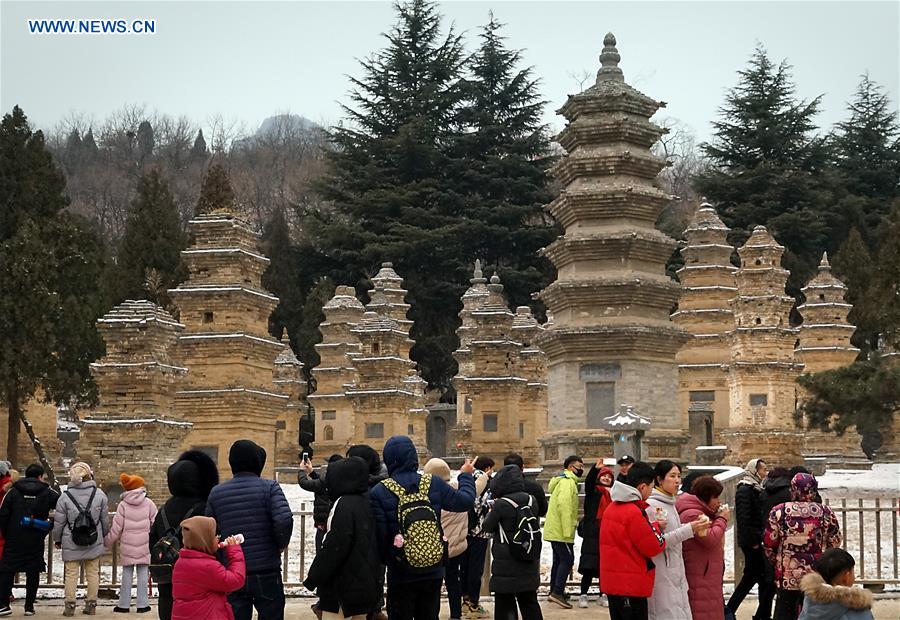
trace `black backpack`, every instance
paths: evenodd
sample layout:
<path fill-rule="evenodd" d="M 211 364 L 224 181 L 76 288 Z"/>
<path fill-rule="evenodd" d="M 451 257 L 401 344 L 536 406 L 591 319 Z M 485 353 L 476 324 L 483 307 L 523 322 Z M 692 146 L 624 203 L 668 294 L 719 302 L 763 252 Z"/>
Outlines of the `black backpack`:
<path fill-rule="evenodd" d="M 500 499 L 511 504 L 515 510 L 515 527 L 509 536 L 501 525 L 499 528 L 500 542 L 509 546 L 511 556 L 515 559 L 523 562 L 532 561 L 539 557 L 541 549 L 541 535 L 539 521 L 532 508 L 533 498 L 529 495 L 527 504 L 520 505 L 510 498 L 504 497 Z"/>
<path fill-rule="evenodd" d="M 164 534 L 152 547 L 150 553 L 150 572 L 156 582 L 165 584 L 171 582 L 173 568 L 179 557 L 182 544 L 181 533 L 182 528 L 180 524 L 177 528 L 171 527 L 166 515 L 165 506 L 159 512 L 164 528 Z M 191 518 L 196 507 L 192 507 L 183 517 L 182 521 Z"/>
<path fill-rule="evenodd" d="M 81 506 L 68 489 L 66 494 L 79 512 L 73 524 L 66 523 L 70 528 L 72 540 L 75 545 L 88 547 L 94 545 L 98 539 L 97 525 L 91 515 L 90 510 L 97 490 L 94 486 L 85 509 Z"/>

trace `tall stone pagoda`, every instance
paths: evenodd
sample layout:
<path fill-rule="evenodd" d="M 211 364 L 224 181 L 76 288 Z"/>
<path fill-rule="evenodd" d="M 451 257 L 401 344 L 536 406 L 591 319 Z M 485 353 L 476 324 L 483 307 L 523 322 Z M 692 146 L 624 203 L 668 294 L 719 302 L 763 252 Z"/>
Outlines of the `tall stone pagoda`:
<path fill-rule="evenodd" d="M 716 430 L 727 426 L 729 422 L 729 390 L 727 378 L 727 368 L 730 361 L 730 348 L 727 334 L 734 329 L 734 317 L 730 304 L 736 293 L 734 274 L 737 269 L 729 261 L 734 248 L 726 241 L 729 231 L 709 203 L 703 202 L 685 231 L 686 245 L 682 250 L 684 265 L 677 273 L 683 286 L 678 311 L 672 315 L 673 322 L 690 333 L 691 337 L 677 354 L 679 377 L 679 401 L 682 414 L 689 424 L 692 447 L 714 444 Z"/>
<path fill-rule="evenodd" d="M 276 464 L 276 432 L 291 398 L 274 385 L 275 360 L 284 349 L 284 345 L 268 333 L 268 319 L 279 301 L 262 286 L 262 276 L 270 261 L 259 250 L 259 234 L 246 222 L 224 208 L 195 217 L 190 222 L 191 246 L 181 254 L 189 272 L 188 280 L 168 293 L 180 311 L 180 320 L 187 326 L 178 343 L 178 360 L 190 370 L 187 387 L 178 393 L 176 404 L 180 414 L 195 425 L 184 446 L 206 451 L 217 460 L 220 473 L 227 476 L 230 471 L 228 456 L 231 445 L 237 439 L 251 439 L 268 451 L 265 475 L 273 477 Z"/>
<path fill-rule="evenodd" d="M 844 300 L 848 289 L 832 272 L 826 253 L 824 253 L 816 274 L 802 290 L 806 301 L 797 308 L 803 319 L 799 329 L 799 338 L 795 352 L 796 360 L 804 365 L 803 374 L 809 374 L 840 368 L 852 364 L 860 351 L 849 342 L 856 328 L 847 319 L 852 306 Z M 848 456 L 863 458 L 864 454 L 860 447 L 860 438 L 854 427 L 839 437 L 833 434 L 807 428 L 804 434 L 804 454 L 826 456 L 835 464 L 843 464 Z M 798 386 L 798 394 L 800 401 L 808 398 L 805 390 Z"/>
<path fill-rule="evenodd" d="M 357 356 L 362 351 L 358 338 L 351 332 L 363 318 L 365 308 L 357 298 L 353 286 L 337 286 L 333 297 L 322 307 L 326 319 L 318 326 L 323 338 L 315 347 L 321 362 L 311 372 L 317 386 L 315 392 L 309 395 L 308 400 L 315 409 L 316 427 L 315 447 L 318 454 L 325 457 L 334 453 L 343 454 L 349 446 L 355 443 L 355 427 L 353 407 L 345 395 L 346 387 L 356 380 L 356 372 L 351 358 Z"/>
<path fill-rule="evenodd" d="M 736 273 L 737 296 L 730 301 L 736 325 L 730 335 L 731 359 L 728 375 L 731 407 L 729 428 L 722 431 L 723 442 L 730 447 L 731 461 L 742 462 L 757 457 L 784 464 L 801 463 L 802 434 L 797 432 L 793 417 L 796 402 L 797 378 L 804 367 L 795 361 L 794 348 L 797 332 L 791 327 L 789 316 L 794 300 L 784 292 L 789 272 L 780 265 L 784 251 L 764 226 L 756 226 L 746 243 L 738 251 L 742 264 Z"/>
<path fill-rule="evenodd" d="M 472 289 L 463 296 L 463 325 L 457 330 L 462 345 L 455 353 L 460 369 L 452 383 L 457 391 L 457 423 L 453 438 L 470 454 L 504 454 L 517 451 L 531 464 L 540 463 L 538 439 L 546 429 L 546 395 L 542 372 L 544 368 L 542 352 L 515 337 L 528 338 L 531 345 L 540 329 L 527 307 L 520 308 L 515 315 L 509 310 L 499 277 L 495 274 L 487 285 L 487 295 L 472 295 Z M 472 281 L 473 287 L 483 286 L 480 265 L 476 265 L 476 276 Z"/>
<path fill-rule="evenodd" d="M 678 380 L 675 355 L 690 335 L 668 318 L 680 295 L 680 286 L 667 275 L 664 267 L 676 244 L 654 225 L 668 197 L 653 184 L 665 162 L 649 150 L 666 131 L 648 120 L 664 103 L 644 95 L 624 82 L 614 35 L 605 36 L 596 84 L 578 94 L 570 96 L 559 112 L 569 122 L 557 139 L 566 153 L 550 172 L 564 189 L 546 208 L 565 229 L 565 234 L 543 250 L 558 270 L 557 280 L 539 294 L 554 318 L 537 340 L 548 359 L 549 432 L 542 441 L 545 463 L 556 464 L 570 453 L 598 454 L 611 449 L 611 436 L 602 427 L 602 419 L 614 414 L 620 403 L 631 405 L 639 414 L 652 416 L 653 428 L 649 441 L 652 457 L 680 457 L 686 439 L 677 400 Z"/>
<path fill-rule="evenodd" d="M 354 410 L 355 437 L 379 450 L 391 435 L 407 435 L 413 440 L 423 460 L 427 454 L 426 435 L 425 381 L 417 374 L 415 362 L 410 359 L 409 353 L 414 343 L 408 336 L 413 323 L 407 317 L 409 306 L 405 300 L 407 292 L 402 285 L 402 278 L 395 272 L 391 263 L 386 262 L 372 279 L 374 287 L 370 294 L 370 301 L 362 318 L 351 332 L 360 342 L 361 352 L 350 356 L 357 374 L 353 384 L 346 386 L 346 394 Z"/>
<path fill-rule="evenodd" d="M 859 354 L 859 349 L 853 346 L 850 341 L 856 327 L 848 322 L 848 315 L 853 306 L 845 301 L 847 288 L 832 272 L 825 252 L 818 267 L 818 272 L 802 290 L 806 300 L 798 309 L 803 319 L 799 332 L 799 344 L 795 352 L 798 361 L 804 364 L 804 373 L 815 373 L 842 367 L 852 364 Z"/>
<path fill-rule="evenodd" d="M 99 389 L 99 404 L 81 422 L 81 433 L 78 445 L 78 458 L 91 464 L 96 472 L 99 485 L 106 488 L 117 485 L 120 472 L 137 473 L 144 477 L 149 496 L 159 502 L 168 496 L 166 473 L 168 465 L 176 459 L 192 425 L 180 416 L 175 405 L 176 393 L 185 381 L 188 370 L 174 362 L 173 355 L 179 336 L 184 329 L 170 314 L 150 301 L 134 301 L 128 300 L 117 306 L 98 321 L 98 327 L 106 345 L 106 356 L 91 365 L 91 371 Z"/>

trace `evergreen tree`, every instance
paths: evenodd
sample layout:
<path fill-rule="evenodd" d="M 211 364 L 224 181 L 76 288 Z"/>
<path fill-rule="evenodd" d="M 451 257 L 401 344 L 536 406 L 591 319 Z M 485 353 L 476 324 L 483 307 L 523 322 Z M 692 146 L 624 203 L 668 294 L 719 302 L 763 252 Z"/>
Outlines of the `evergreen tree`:
<path fill-rule="evenodd" d="M 315 282 L 306 295 L 302 309 L 296 340 L 298 355 L 304 364 L 304 372 L 309 382 L 310 393 L 315 390 L 315 380 L 312 376 L 311 370 L 318 366 L 321 360 L 314 346 L 323 339 L 318 326 L 326 319 L 322 308 L 334 295 L 336 287 L 335 282 L 325 275 Z"/>
<path fill-rule="evenodd" d="M 54 165 L 41 131 L 32 132 L 22 109 L 16 107 L 0 121 L 0 398 L 9 412 L 8 459 L 19 466 L 28 459 L 17 452 L 20 422 L 24 425 L 42 462 L 52 478 L 52 470 L 22 410 L 24 403 L 39 393 L 49 402 L 78 405 L 96 400 L 96 387 L 90 373 L 89 364 L 103 354 L 103 344 L 94 324 L 104 309 L 104 301 L 99 290 L 104 254 L 102 240 L 81 221 L 64 210 L 68 203 L 63 175 Z"/>
<path fill-rule="evenodd" d="M 869 352 L 877 348 L 880 329 L 877 308 L 872 304 L 873 298 L 872 282 L 873 270 L 872 258 L 866 244 L 857 228 L 853 227 L 834 259 L 834 270 L 848 288 L 846 299 L 853 307 L 848 318 L 857 328 L 851 340 L 854 345 L 861 349 L 861 356 L 864 360 Z"/>
<path fill-rule="evenodd" d="M 699 192 L 715 204 L 723 220 L 733 229 L 732 242 L 738 245 L 744 242 L 755 225 L 765 224 L 786 248 L 784 266 L 792 271 L 787 290 L 798 296 L 800 287 L 811 275 L 823 250 L 835 251 L 846 235 L 848 224 L 835 209 L 831 189 L 833 181 L 824 171 L 827 160 L 825 141 L 815 135 L 816 127 L 814 119 L 819 110 L 820 96 L 808 102 L 796 99 L 790 64 L 785 61 L 775 66 L 762 47 L 758 47 L 751 58 L 748 67 L 739 71 L 740 81 L 727 95 L 725 104 L 719 109 L 720 119 L 714 123 L 714 141 L 700 145 L 711 166 L 696 179 Z"/>
<path fill-rule="evenodd" d="M 139 124 L 136 136 L 137 142 L 137 152 L 139 160 L 143 162 L 151 157 L 155 145 L 154 132 L 150 123 L 145 120 Z"/>
<path fill-rule="evenodd" d="M 170 305 L 166 290 L 176 286 L 182 277 L 180 253 L 187 243 L 181 228 L 180 216 L 166 181 L 157 168 L 152 168 L 139 179 L 135 196 L 118 253 L 117 304 L 126 299 L 140 299 L 147 298 L 164 307 Z"/>
<path fill-rule="evenodd" d="M 363 78 L 351 78 L 354 89 L 350 96 L 355 108 L 344 106 L 349 122 L 333 129 L 330 136 L 335 148 L 327 153 L 329 170 L 317 189 L 330 206 L 311 213 L 304 223 L 319 252 L 330 261 L 329 274 L 334 281 L 366 288 L 366 277 L 376 272 L 382 261 L 392 261 L 408 285 L 415 346 L 412 355 L 430 384 L 446 388 L 454 371 L 451 353 L 455 345 L 456 311 L 471 268 L 465 252 L 468 220 L 463 217 L 464 202 L 453 176 L 452 147 L 458 131 L 458 115 L 462 97 L 461 75 L 464 59 L 461 38 L 451 30 L 441 34 L 441 17 L 432 3 L 422 0 L 396 4 L 398 22 L 387 35 L 388 47 L 362 62 Z"/>
<path fill-rule="evenodd" d="M 521 63 L 521 52 L 506 48 L 500 32 L 502 25 L 491 15 L 480 36 L 482 43 L 469 62 L 470 78 L 463 83 L 465 99 L 459 118 L 466 130 L 458 136 L 456 162 L 460 163 L 458 190 L 465 194 L 465 216 L 468 233 L 465 237 L 464 255 L 469 258 L 480 257 L 485 265 L 499 271 L 513 306 L 531 303 L 531 294 L 552 281 L 552 266 L 537 254 L 539 249 L 549 244 L 560 232 L 544 213 L 543 206 L 553 199 L 546 172 L 551 164 L 549 134 L 540 117 L 545 103 L 541 98 L 531 68 L 517 68 Z"/>
<path fill-rule="evenodd" d="M 200 196 L 195 211 L 197 215 L 210 213 L 219 210 L 232 210 L 235 205 L 235 196 L 227 172 L 221 163 L 216 162 L 211 164 L 203 181 Z"/>
<path fill-rule="evenodd" d="M 191 150 L 190 157 L 192 160 L 203 161 L 207 158 L 208 154 L 207 144 L 203 135 L 202 129 L 199 129 Z"/>
<path fill-rule="evenodd" d="M 861 446 L 870 459 L 884 442 L 884 435 L 891 427 L 890 421 L 900 406 L 900 368 L 889 366 L 876 357 L 871 360 L 859 361 L 849 366 L 810 375 L 801 375 L 798 381 L 812 396 L 797 411 L 798 422 L 804 415 L 809 426 L 842 435 L 851 426 L 855 426 L 862 439 Z"/>
<path fill-rule="evenodd" d="M 886 344 L 896 350 L 900 350 L 900 198 L 893 201 L 890 212 L 880 227 L 879 236 L 882 240 L 876 255 L 873 280 L 867 302 L 877 309 L 877 323 Z"/>
<path fill-rule="evenodd" d="M 299 287 L 301 279 L 300 266 L 291 239 L 290 232 L 283 208 L 277 208 L 264 228 L 262 243 L 263 251 L 271 262 L 263 275 L 262 283 L 265 288 L 279 297 L 279 304 L 269 318 L 269 331 L 274 337 L 279 337 L 285 328 L 290 336 L 296 334 L 300 321 L 300 313 L 303 302 L 303 295 Z"/>
<path fill-rule="evenodd" d="M 876 230 L 889 211 L 892 201 L 900 195 L 900 128 L 897 111 L 891 106 L 888 96 L 880 86 L 864 75 L 859 84 L 853 100 L 848 105 L 849 119 L 838 124 L 832 138 L 834 162 L 840 176 L 841 185 L 847 194 L 843 208 L 858 213 L 864 227 L 865 238 L 871 244 L 874 240 Z"/>
<path fill-rule="evenodd" d="M 99 150 L 92 131 L 92 128 L 89 128 L 89 131 L 85 135 L 83 141 L 83 150 L 90 158 L 97 154 Z"/>
<path fill-rule="evenodd" d="M 80 134 L 77 128 L 71 131 L 66 142 L 66 159 L 71 163 L 77 162 L 81 155 L 83 144 Z"/>

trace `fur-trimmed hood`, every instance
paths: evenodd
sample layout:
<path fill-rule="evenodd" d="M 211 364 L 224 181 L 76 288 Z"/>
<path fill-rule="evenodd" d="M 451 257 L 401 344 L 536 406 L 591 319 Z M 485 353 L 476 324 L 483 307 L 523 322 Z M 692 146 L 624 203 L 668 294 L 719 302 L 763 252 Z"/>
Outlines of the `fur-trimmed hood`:
<path fill-rule="evenodd" d="M 872 617 L 867 615 L 848 614 L 848 610 L 859 612 L 870 609 L 873 603 L 873 594 L 863 588 L 828 585 L 818 573 L 812 572 L 802 578 L 800 587 L 806 598 L 800 620 L 839 620 L 846 617 L 855 618 Z"/>

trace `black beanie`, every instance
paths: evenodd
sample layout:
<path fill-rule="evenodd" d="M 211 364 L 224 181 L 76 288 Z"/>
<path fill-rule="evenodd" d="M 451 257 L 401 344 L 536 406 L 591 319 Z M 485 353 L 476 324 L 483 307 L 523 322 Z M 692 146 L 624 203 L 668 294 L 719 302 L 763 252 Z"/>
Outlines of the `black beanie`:
<path fill-rule="evenodd" d="M 266 451 L 254 442 L 249 440 L 237 440 L 232 446 L 229 453 L 229 462 L 233 475 L 244 472 L 255 473 L 258 477 L 262 473 L 266 460 Z"/>

